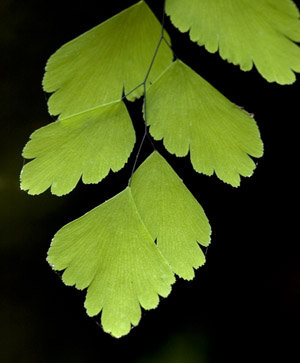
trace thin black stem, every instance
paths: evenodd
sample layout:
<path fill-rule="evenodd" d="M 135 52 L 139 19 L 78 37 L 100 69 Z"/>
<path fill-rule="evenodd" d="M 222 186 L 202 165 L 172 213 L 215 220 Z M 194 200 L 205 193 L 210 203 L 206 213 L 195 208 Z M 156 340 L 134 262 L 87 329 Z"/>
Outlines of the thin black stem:
<path fill-rule="evenodd" d="M 210 246 L 206 246 L 205 253 L 204 251 L 205 258 L 207 256 L 208 248 Z"/>
<path fill-rule="evenodd" d="M 173 54 L 173 59 L 174 61 L 178 59 L 179 59 L 175 52 L 174 51 L 171 44 L 170 43 L 164 36 L 163 39 L 166 45 L 169 47 Z"/>
<path fill-rule="evenodd" d="M 147 126 L 145 122 L 145 130 L 140 144 L 136 155 L 134 163 L 131 174 L 128 184 L 129 187 L 131 184 L 132 179 L 134 171 L 135 171 L 137 162 L 146 137 L 147 135 Z"/>
<path fill-rule="evenodd" d="M 137 86 L 131 90 L 126 94 L 124 94 L 124 96 L 120 99 L 123 100 L 127 98 L 127 97 L 137 89 L 142 86 L 143 86 L 144 82 L 141 83 Z"/>
<path fill-rule="evenodd" d="M 146 135 L 155 151 L 155 147 L 150 136 L 148 132 L 147 125 L 148 125 L 147 118 L 147 100 L 146 95 L 147 81 L 149 77 L 152 68 L 162 41 L 165 39 L 164 36 L 165 11 L 165 0 L 164 1 L 163 8 L 163 12 L 161 24 L 162 24 L 161 30 L 161 34 L 155 50 L 148 69 L 143 82 L 128 93 L 126 96 L 132 92 L 139 87 L 143 85 L 144 91 L 144 98 L 143 111 L 144 123 L 145 127 L 144 134 L 140 143 L 135 159 L 128 185 L 129 187 L 131 184 L 132 178 L 135 171 L 138 160 L 139 157 L 146 138 Z"/>
<path fill-rule="evenodd" d="M 147 113 L 146 92 L 146 86 L 144 86 L 144 97 L 143 112 L 144 116 L 145 132 L 147 136 L 149 141 L 153 148 L 153 150 L 156 150 L 155 146 L 149 133 L 147 127 L 148 124 L 147 119 Z"/>

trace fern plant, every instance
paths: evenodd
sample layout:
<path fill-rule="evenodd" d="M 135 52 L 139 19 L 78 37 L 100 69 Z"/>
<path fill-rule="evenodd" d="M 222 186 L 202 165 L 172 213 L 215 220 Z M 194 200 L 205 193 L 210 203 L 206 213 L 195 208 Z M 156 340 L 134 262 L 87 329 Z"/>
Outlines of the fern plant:
<path fill-rule="evenodd" d="M 31 194 L 39 194 L 50 188 L 53 195 L 62 196 L 72 191 L 80 179 L 85 183 L 100 183 L 111 171 L 117 172 L 125 166 L 136 142 L 135 131 L 124 101 L 134 101 L 142 96 L 145 132 L 133 165 L 129 166 L 133 171 L 127 187 L 115 196 L 59 230 L 53 239 L 46 259 L 55 271 L 63 271 L 62 280 L 67 285 L 73 285 L 80 290 L 87 289 L 85 305 L 88 316 L 100 315 L 104 331 L 116 337 L 125 335 L 141 320 L 141 308 L 152 309 L 158 305 L 159 298 L 168 296 L 176 276 L 188 280 L 194 279 L 194 270 L 205 264 L 205 256 L 200 246 L 209 246 L 211 229 L 204 211 L 163 156 L 155 149 L 136 169 L 136 164 L 147 133 L 155 140 L 162 140 L 166 151 L 179 157 L 188 156 L 195 172 L 207 175 L 215 175 L 224 182 L 236 187 L 240 185 L 241 176 L 251 176 L 255 168 L 254 158 L 260 158 L 264 151 L 258 128 L 253 116 L 231 102 L 172 52 L 171 40 L 165 29 L 163 16 L 161 24 L 144 1 L 140 1 L 61 47 L 48 61 L 43 81 L 44 92 L 52 93 L 48 101 L 49 113 L 58 119 L 33 133 L 23 151 L 23 157 L 32 160 L 23 167 L 21 174 L 21 188 Z M 254 66 L 267 81 L 286 85 L 295 81 L 295 72 L 300 72 L 300 49 L 294 42 L 300 42 L 299 11 L 291 0 L 166 0 L 163 9 L 180 32 L 189 32 L 190 39 L 211 52 L 219 51 L 221 57 L 247 71 Z"/>

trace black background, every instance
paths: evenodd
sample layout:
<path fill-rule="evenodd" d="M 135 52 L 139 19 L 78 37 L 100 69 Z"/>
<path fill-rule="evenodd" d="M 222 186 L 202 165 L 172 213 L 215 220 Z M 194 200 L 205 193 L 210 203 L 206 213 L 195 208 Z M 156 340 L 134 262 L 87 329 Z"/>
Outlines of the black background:
<path fill-rule="evenodd" d="M 180 34 L 166 18 L 166 28 L 171 36 L 174 50 L 178 56 L 232 101 L 255 114 L 265 146 L 265 154 L 252 177 L 243 179 L 241 187 L 237 189 L 224 184 L 215 177 L 207 177 L 194 172 L 187 158 L 177 159 L 165 152 L 159 142 L 154 144 L 167 159 L 204 208 L 213 228 L 212 243 L 208 250 L 206 265 L 198 270 L 192 282 L 178 280 L 168 298 L 161 301 L 157 310 L 143 312 L 141 323 L 127 336 L 118 340 L 104 333 L 94 320 L 87 317 L 83 307 L 84 293 L 65 286 L 47 264 L 45 258 L 52 237 L 59 228 L 125 188 L 132 169 L 136 147 L 126 167 L 120 173 L 112 174 L 98 185 L 87 186 L 80 183 L 72 193 L 60 198 L 51 195 L 48 191 L 39 196 L 32 197 L 19 190 L 19 174 L 23 164 L 21 150 L 34 130 L 51 122 L 41 84 L 46 59 L 61 45 L 134 3 L 134 1 L 113 1 L 109 3 L 98 1 L 27 1 L 1 0 L 0 9 L 1 82 L 0 87 L 0 204 L 0 289 L 0 362 L 114 362 L 185 362 L 189 363 L 230 362 L 270 362 L 279 357 L 285 362 L 298 362 L 297 349 L 300 318 L 299 309 L 300 282 L 298 222 L 299 214 L 298 187 L 299 103 L 299 81 L 289 87 L 268 83 L 255 70 L 245 72 L 221 59 L 218 54 L 210 54 L 190 41 L 187 34 Z M 143 121 L 141 117 L 141 101 L 128 105 L 139 139 L 143 133 Z M 147 1 L 160 20 L 162 12 L 162 2 Z M 139 162 L 151 152 L 151 146 L 146 142 Z"/>

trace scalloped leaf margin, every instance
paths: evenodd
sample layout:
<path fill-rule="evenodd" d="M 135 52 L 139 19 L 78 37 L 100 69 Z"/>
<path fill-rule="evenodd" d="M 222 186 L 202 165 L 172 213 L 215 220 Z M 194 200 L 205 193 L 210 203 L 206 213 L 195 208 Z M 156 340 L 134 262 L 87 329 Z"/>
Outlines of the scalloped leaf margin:
<path fill-rule="evenodd" d="M 296 80 L 294 72 L 300 72 L 300 48 L 293 42 L 300 42 L 300 28 L 299 11 L 293 1 L 289 0 L 166 0 L 166 12 L 170 17 L 173 24 L 182 32 L 189 32 L 190 39 L 199 45 L 204 46 L 209 52 L 214 53 L 218 50 L 222 59 L 239 66 L 243 71 L 249 71 L 255 65 L 258 71 L 267 81 L 282 84 L 291 84 Z"/>
<path fill-rule="evenodd" d="M 193 70 L 178 59 L 147 89 L 147 122 L 150 127 L 150 133 L 156 141 L 163 139 L 164 145 L 169 152 L 178 156 L 186 156 L 190 150 L 190 156 L 193 167 L 196 171 L 210 176 L 215 172 L 219 179 L 236 187 L 240 185 L 240 176 L 251 176 L 256 166 L 250 155 L 257 158 L 263 155 L 263 145 L 256 122 L 248 113 L 237 107 Z"/>
<path fill-rule="evenodd" d="M 165 297 L 171 292 L 171 286 L 175 280 L 174 273 L 186 279 L 193 279 L 194 269 L 204 264 L 205 258 L 198 244 L 207 246 L 210 240 L 210 226 L 202 208 L 169 165 L 158 153 L 154 152 L 137 170 L 132 181 L 132 185 L 117 195 L 76 220 L 63 227 L 54 237 L 49 250 L 47 259 L 54 269 L 59 271 L 64 270 L 62 278 L 66 285 L 74 285 L 79 289 L 87 289 L 85 304 L 88 315 L 93 316 L 102 312 L 101 321 L 104 331 L 116 337 L 128 334 L 132 326 L 137 325 L 141 317 L 141 307 L 148 309 L 156 308 L 160 296 Z"/>

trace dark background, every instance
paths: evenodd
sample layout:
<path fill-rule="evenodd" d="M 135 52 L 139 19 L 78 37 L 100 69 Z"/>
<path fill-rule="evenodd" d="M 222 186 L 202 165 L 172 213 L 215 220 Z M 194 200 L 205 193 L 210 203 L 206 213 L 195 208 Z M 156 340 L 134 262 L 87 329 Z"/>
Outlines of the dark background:
<path fill-rule="evenodd" d="M 299 104 L 300 82 L 286 87 L 268 83 L 254 70 L 246 73 L 190 42 L 187 34 L 180 34 L 166 18 L 166 28 L 170 35 L 177 55 L 232 101 L 255 114 L 265 145 L 265 154 L 252 177 L 243 179 L 241 187 L 236 189 L 224 184 L 214 176 L 209 178 L 193 171 L 187 158 L 177 159 L 165 153 L 159 142 L 155 145 L 168 160 L 204 208 L 213 228 L 212 243 L 208 250 L 206 265 L 198 270 L 192 282 L 178 280 L 168 298 L 161 301 L 157 309 L 143 313 L 142 321 L 129 335 L 118 340 L 107 335 L 83 310 L 84 293 L 65 286 L 47 264 L 45 258 L 52 237 L 59 228 L 124 189 L 130 175 L 136 149 L 125 169 L 116 174 L 111 174 L 100 185 L 87 186 L 80 183 L 74 191 L 65 197 L 55 197 L 48 192 L 32 197 L 19 190 L 19 174 L 23 164 L 21 150 L 34 130 L 51 122 L 41 84 L 46 60 L 58 47 L 135 2 L 131 1 L 111 1 L 109 6 L 102 1 L 27 1 L 1 0 L 0 7 L 0 149 L 0 295 L 0 362 L 108 362 L 112 361 L 133 362 L 211 363 L 220 362 L 270 362 L 279 357 L 284 362 L 298 362 L 300 283 L 298 220 L 299 216 L 298 186 Z M 138 137 L 142 137 L 141 101 L 129 105 Z M 161 19 L 162 2 L 148 1 L 155 14 Z M 152 151 L 146 142 L 140 161 Z"/>

